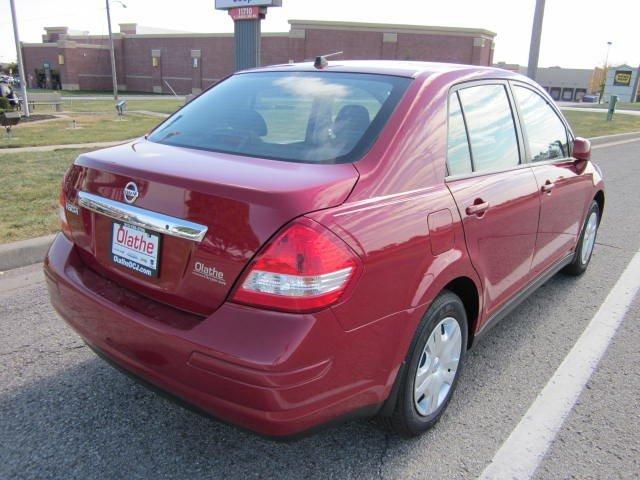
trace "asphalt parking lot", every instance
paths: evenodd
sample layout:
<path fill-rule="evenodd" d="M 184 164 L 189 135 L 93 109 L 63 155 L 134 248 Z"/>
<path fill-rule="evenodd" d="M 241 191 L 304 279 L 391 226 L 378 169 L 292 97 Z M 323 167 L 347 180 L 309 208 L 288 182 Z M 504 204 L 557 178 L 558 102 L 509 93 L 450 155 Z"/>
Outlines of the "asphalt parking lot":
<path fill-rule="evenodd" d="M 423 437 L 409 440 L 389 435 L 368 420 L 348 423 L 293 443 L 276 443 L 210 420 L 179 407 L 150 392 L 98 359 L 54 313 L 49 305 L 39 265 L 0 274 L 0 479 L 119 478 L 197 479 L 202 478 L 474 478 L 480 476 L 581 335 L 640 246 L 640 141 L 611 140 L 614 144 L 594 149 L 593 158 L 602 168 L 608 188 L 604 217 L 591 265 L 586 274 L 578 279 L 557 275 L 521 305 L 471 351 L 457 391 L 442 421 Z M 538 479 L 640 478 L 640 296 L 636 296 L 618 331 L 535 474 Z"/>

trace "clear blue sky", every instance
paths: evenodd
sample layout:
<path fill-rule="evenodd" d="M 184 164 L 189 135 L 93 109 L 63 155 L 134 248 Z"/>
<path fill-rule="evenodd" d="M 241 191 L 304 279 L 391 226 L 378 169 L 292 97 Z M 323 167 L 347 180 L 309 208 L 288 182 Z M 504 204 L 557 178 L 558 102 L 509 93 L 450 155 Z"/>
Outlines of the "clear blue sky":
<path fill-rule="evenodd" d="M 270 9 L 262 31 L 288 31 L 287 19 L 306 19 L 399 23 L 485 28 L 497 32 L 495 61 L 526 64 L 535 0 L 397 0 L 392 2 L 377 0 L 283 0 L 283 7 Z M 640 0 L 547 0 L 540 58 L 540 65 L 591 68 L 604 62 L 607 41 L 613 41 L 609 63 L 628 63 L 636 67 L 640 62 L 640 37 L 637 23 L 640 16 Z M 233 30 L 232 21 L 225 13 L 214 10 L 214 0 L 185 0 L 172 2 L 164 0 L 124 0 L 128 7 L 124 9 L 115 2 L 112 8 L 113 24 L 132 22 L 142 25 L 197 32 L 228 32 Z M 103 0 L 16 0 L 22 41 L 34 42 L 40 41 L 44 26 L 66 26 L 80 30 L 89 30 L 95 34 L 105 34 L 107 29 Z M 12 33 L 9 0 L 0 0 L 0 60 L 4 62 L 15 58 L 15 48 Z"/>

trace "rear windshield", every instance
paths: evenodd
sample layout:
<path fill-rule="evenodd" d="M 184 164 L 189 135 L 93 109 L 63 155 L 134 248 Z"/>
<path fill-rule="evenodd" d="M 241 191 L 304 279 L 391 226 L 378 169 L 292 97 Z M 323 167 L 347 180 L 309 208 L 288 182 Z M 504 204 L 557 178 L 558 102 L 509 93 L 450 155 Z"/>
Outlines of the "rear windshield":
<path fill-rule="evenodd" d="M 191 148 L 288 161 L 316 163 L 341 163 L 357 161 L 371 147 L 408 85 L 411 79 L 384 75 L 320 72 L 257 72 L 235 75 L 202 94 L 156 128 L 148 138 L 154 142 Z"/>

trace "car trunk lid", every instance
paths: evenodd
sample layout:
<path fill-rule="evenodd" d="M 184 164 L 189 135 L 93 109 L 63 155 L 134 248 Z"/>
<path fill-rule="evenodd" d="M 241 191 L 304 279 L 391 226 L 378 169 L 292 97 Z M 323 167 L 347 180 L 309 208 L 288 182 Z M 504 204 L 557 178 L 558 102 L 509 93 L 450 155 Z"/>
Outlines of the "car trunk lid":
<path fill-rule="evenodd" d="M 67 175 L 63 188 L 68 205 L 66 216 L 81 257 L 86 264 L 99 273 L 143 295 L 185 310 L 204 315 L 211 313 L 222 303 L 245 266 L 263 244 L 285 224 L 294 218 L 309 212 L 338 205 L 346 200 L 358 178 L 357 170 L 350 164 L 335 165 L 296 163 L 237 156 L 164 145 L 144 140 L 81 155 Z M 137 271 L 119 261 L 119 241 L 139 234 L 143 250 L 158 248 L 156 276 Z M 131 205 L 124 200 L 124 189 L 131 181 L 137 188 L 138 196 Z M 149 217 L 166 229 L 149 229 Z M 156 235 L 159 243 L 154 247 L 148 246 Z M 120 229 L 129 229 L 132 224 L 134 229 L 122 235 Z M 146 232 L 136 230 L 142 225 Z"/>

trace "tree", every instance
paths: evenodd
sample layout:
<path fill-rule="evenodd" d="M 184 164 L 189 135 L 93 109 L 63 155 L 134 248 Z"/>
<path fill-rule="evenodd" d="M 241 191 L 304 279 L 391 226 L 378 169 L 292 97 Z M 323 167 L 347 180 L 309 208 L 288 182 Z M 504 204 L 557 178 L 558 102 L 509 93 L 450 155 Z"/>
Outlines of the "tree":
<path fill-rule="evenodd" d="M 4 74 L 10 74 L 14 75 L 18 74 L 18 67 L 17 62 L 8 62 L 10 63 L 1 64 L 0 69 Z"/>

